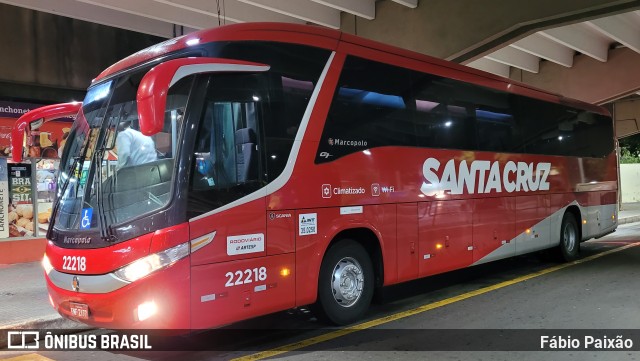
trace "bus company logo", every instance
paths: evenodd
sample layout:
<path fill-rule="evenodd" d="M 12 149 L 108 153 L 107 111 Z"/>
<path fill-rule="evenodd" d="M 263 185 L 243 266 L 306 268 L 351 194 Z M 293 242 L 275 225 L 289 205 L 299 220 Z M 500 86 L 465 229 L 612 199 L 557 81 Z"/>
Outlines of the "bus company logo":
<path fill-rule="evenodd" d="M 501 166 L 500 162 L 477 160 L 469 162 L 465 160 L 457 163 L 452 159 L 448 161 L 441 171 L 441 162 L 433 158 L 428 158 L 423 164 L 423 173 L 424 181 L 421 187 L 421 192 L 428 196 L 435 196 L 445 194 L 461 194 L 465 192 L 469 194 L 499 192 L 505 191 L 509 193 L 520 191 L 526 192 L 545 191 L 551 189 L 548 179 L 551 169 L 551 163 L 542 162 L 538 163 L 532 163 L 510 161 Z"/>
<path fill-rule="evenodd" d="M 264 234 L 260 234 L 253 234 L 247 235 L 231 236 L 227 237 L 227 255 L 238 255 L 251 253 L 264 252 Z"/>
<path fill-rule="evenodd" d="M 332 146 L 340 146 L 361 147 L 366 147 L 369 143 L 365 140 L 347 140 L 335 138 L 328 138 L 328 144 Z"/>
<path fill-rule="evenodd" d="M 91 238 L 89 237 L 69 237 L 65 236 L 63 242 L 63 243 L 68 244 L 87 244 L 91 243 Z"/>
<path fill-rule="evenodd" d="M 279 213 L 271 212 L 269 215 L 270 220 L 281 219 L 288 218 L 292 218 L 292 215 L 289 213 Z"/>

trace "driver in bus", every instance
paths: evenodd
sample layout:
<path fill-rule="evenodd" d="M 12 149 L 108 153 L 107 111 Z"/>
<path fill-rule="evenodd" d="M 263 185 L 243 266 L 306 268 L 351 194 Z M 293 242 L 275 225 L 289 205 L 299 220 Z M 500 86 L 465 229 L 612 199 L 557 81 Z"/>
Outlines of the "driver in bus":
<path fill-rule="evenodd" d="M 118 130 L 118 134 L 116 140 L 116 144 L 118 159 L 118 164 L 117 168 L 120 168 L 139 165 L 157 160 L 157 154 L 155 144 L 152 138 L 145 135 L 131 127 L 131 121 L 124 121 L 119 123 Z"/>

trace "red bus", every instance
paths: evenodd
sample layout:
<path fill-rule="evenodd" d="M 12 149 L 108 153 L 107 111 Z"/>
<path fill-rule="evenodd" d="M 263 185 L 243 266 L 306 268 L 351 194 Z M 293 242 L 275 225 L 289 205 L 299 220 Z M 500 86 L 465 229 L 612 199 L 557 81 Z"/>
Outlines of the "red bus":
<path fill-rule="evenodd" d="M 365 314 L 376 288 L 530 252 L 554 248 L 565 261 L 577 257 L 581 242 L 614 231 L 617 225 L 617 162 L 612 118 L 605 109 L 565 98 L 463 66 L 330 30 L 300 25 L 251 23 L 221 27 L 172 39 L 132 55 L 107 69 L 92 82 L 69 135 L 61 160 L 57 202 L 53 207 L 44 262 L 51 303 L 62 316 L 99 327 L 204 329 L 312 303 L 330 321 L 340 325 L 354 322 Z M 16 140 L 31 120 L 43 118 L 34 112 L 16 125 Z M 59 112 L 69 114 L 72 104 Z"/>

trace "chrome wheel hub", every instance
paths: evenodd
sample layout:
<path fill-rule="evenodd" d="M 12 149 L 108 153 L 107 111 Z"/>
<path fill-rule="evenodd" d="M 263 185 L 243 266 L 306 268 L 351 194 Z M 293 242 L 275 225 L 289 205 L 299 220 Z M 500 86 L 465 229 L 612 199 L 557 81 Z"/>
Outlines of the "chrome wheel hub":
<path fill-rule="evenodd" d="M 563 239 L 564 245 L 566 250 L 570 252 L 573 251 L 573 250 L 576 245 L 577 234 L 576 230 L 571 224 L 567 223 L 564 227 L 563 232 Z"/>
<path fill-rule="evenodd" d="M 355 304 L 362 295 L 364 286 L 364 276 L 361 265 L 353 258 L 349 257 L 345 257 L 338 262 L 334 268 L 332 274 L 331 286 L 334 299 L 341 307 L 349 307 Z"/>

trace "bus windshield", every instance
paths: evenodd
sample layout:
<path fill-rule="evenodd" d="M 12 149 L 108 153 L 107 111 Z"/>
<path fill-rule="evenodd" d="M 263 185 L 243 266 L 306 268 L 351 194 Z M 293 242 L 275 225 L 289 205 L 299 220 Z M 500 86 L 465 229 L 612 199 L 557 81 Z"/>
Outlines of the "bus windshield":
<path fill-rule="evenodd" d="M 54 228 L 62 230 L 85 230 L 99 227 L 106 228 L 163 207 L 169 202 L 174 171 L 174 159 L 177 152 L 177 142 L 188 94 L 193 77 L 185 78 L 172 87 L 168 97 L 165 115 L 165 125 L 162 131 L 150 137 L 139 132 L 136 97 L 138 86 L 147 69 L 98 84 L 89 89 L 77 118 L 68 137 L 61 161 L 61 170 L 58 182 L 58 202 Z"/>

